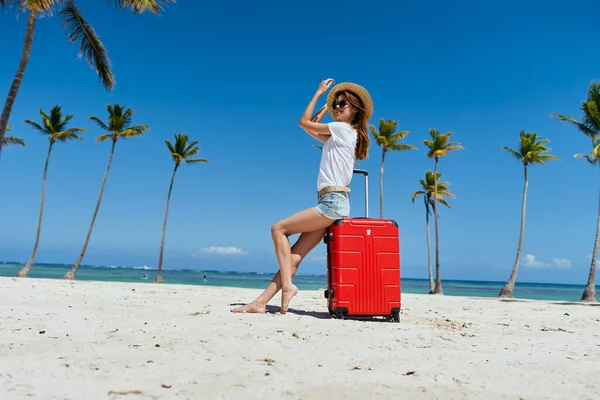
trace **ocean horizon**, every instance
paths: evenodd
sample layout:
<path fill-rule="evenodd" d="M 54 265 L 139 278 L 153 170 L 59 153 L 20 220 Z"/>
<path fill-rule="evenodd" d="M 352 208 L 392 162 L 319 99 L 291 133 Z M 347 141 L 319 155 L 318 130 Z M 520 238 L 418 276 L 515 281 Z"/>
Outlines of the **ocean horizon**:
<path fill-rule="evenodd" d="M 275 272 L 251 272 L 198 269 L 163 269 L 163 283 L 205 286 L 236 287 L 262 289 L 266 287 Z M 76 276 L 77 280 L 153 283 L 157 269 L 146 266 L 89 265 L 81 264 Z M 516 282 L 513 298 L 522 299 L 579 302 L 586 285 L 524 282 Z M 497 297 L 505 282 L 489 281 L 455 280 L 442 279 L 443 295 L 454 296 L 487 297 Z M 29 275 L 31 278 L 52 279 L 61 279 L 73 264 L 38 263 L 33 265 Z M 293 281 L 300 290 L 309 290 L 326 289 L 326 275 L 297 273 Z M 428 294 L 428 279 L 412 278 L 401 278 L 401 293 L 420 294 Z M 18 262 L 0 262 L 0 277 L 14 277 L 25 264 Z"/>

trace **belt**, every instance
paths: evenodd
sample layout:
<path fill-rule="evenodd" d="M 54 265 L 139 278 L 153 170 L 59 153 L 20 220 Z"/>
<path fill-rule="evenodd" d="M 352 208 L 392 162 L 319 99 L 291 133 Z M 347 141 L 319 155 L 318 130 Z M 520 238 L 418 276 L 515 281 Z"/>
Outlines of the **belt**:
<path fill-rule="evenodd" d="M 327 186 L 318 191 L 318 198 L 327 193 L 334 192 L 342 191 L 340 192 L 350 192 L 350 188 L 343 186 Z"/>

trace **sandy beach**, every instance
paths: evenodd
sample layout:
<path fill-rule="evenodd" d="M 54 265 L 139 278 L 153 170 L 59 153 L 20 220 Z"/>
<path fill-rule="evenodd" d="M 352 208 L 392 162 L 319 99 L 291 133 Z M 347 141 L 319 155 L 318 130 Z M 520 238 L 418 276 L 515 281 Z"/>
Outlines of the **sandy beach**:
<path fill-rule="evenodd" d="M 598 399 L 600 386 L 600 306 L 536 301 L 503 301 L 492 299 L 404 294 L 400 324 L 379 319 L 330 320 L 322 290 L 299 292 L 286 316 L 278 313 L 279 296 L 274 298 L 266 315 L 230 313 L 231 304 L 251 301 L 259 291 L 252 289 L 156 284 L 0 278 L 0 398 L 85 399 L 311 399 L 323 398 L 340 399 L 391 398 L 414 399 Z"/>

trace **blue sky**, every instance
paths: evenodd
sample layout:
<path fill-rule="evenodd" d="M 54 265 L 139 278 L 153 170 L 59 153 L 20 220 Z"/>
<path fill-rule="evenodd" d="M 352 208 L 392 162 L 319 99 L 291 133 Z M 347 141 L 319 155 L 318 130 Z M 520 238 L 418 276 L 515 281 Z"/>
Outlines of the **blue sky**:
<path fill-rule="evenodd" d="M 0 224 L 0 260 L 27 261 L 34 242 L 47 140 L 21 121 L 39 118 L 38 109 L 48 110 L 57 103 L 74 116 L 72 126 L 87 128 L 84 141 L 55 145 L 50 163 L 42 237 L 36 262 L 73 263 L 81 250 L 109 156 L 110 143 L 94 143 L 100 133 L 87 117 L 94 115 L 106 120 L 106 103 L 121 102 L 134 109 L 134 122 L 151 126 L 145 137 L 119 142 L 84 264 L 156 265 L 166 196 L 173 165 L 163 141 L 182 131 L 200 142 L 201 155 L 212 162 L 180 168 L 174 186 L 165 247 L 165 267 L 277 271 L 270 235 L 271 223 L 314 204 L 320 153 L 314 140 L 298 127 L 298 120 L 321 79 L 358 82 L 369 90 L 374 102 L 373 125 L 381 118 L 399 120 L 399 128 L 410 132 L 405 141 L 419 147 L 415 152 L 388 154 L 384 175 L 385 215 L 401 225 L 402 276 L 416 278 L 428 276 L 423 202 L 410 201 L 427 169 L 433 167 L 423 144 L 430 127 L 455 132 L 453 138 L 466 148 L 441 160 L 440 169 L 456 197 L 450 210 L 440 211 L 440 252 L 443 279 L 506 280 L 514 263 L 519 231 L 523 167 L 500 148 L 504 145 L 516 146 L 520 130 L 534 131 L 551 140 L 550 148 L 562 160 L 531 168 L 525 238 L 519 281 L 586 283 L 595 232 L 598 202 L 598 172 L 572 154 L 591 150 L 589 141 L 573 128 L 550 117 L 552 111 L 580 117 L 579 107 L 592 80 L 599 79 L 600 54 L 591 50 L 600 5 L 587 1 L 559 1 L 433 2 L 349 2 L 334 4 L 304 2 L 302 6 L 272 1 L 239 4 L 180 1 L 158 17 L 117 11 L 99 2 L 80 2 L 83 13 L 94 27 L 111 55 L 117 84 L 112 94 L 104 90 L 87 64 L 77 59 L 77 46 L 69 44 L 57 16 L 38 21 L 30 62 L 11 117 L 12 133 L 27 140 L 27 147 L 4 149 L 0 163 L 2 218 Z M 18 64 L 27 18 L 1 13 L 2 59 L 0 86 L 6 93 Z M 362 163 L 370 172 L 370 216 L 379 217 L 378 181 L 381 151 L 372 143 L 369 159 Z M 302 273 L 325 273 L 323 243 L 304 262 Z M 361 216 L 364 210 L 362 180 L 352 182 L 352 216 Z"/>

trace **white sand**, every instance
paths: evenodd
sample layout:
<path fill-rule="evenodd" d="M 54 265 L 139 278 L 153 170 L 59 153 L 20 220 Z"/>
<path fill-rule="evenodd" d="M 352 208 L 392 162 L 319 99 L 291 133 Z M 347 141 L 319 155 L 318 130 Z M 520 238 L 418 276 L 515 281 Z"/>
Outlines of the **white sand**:
<path fill-rule="evenodd" d="M 505 302 L 499 300 L 445 296 L 403 295 L 403 309 L 400 323 L 358 320 L 329 320 L 322 291 L 300 291 L 286 316 L 275 311 L 266 315 L 231 314 L 229 304 L 252 300 L 259 290 L 142 283 L 122 283 L 0 278 L 0 399 L 40 398 L 45 399 L 310 399 L 358 399 L 375 398 L 418 399 L 600 399 L 600 307 L 535 301 Z M 279 305 L 279 295 L 270 304 Z"/>

